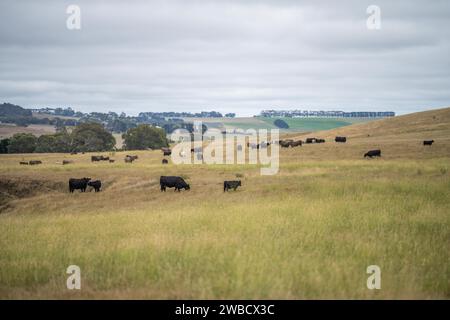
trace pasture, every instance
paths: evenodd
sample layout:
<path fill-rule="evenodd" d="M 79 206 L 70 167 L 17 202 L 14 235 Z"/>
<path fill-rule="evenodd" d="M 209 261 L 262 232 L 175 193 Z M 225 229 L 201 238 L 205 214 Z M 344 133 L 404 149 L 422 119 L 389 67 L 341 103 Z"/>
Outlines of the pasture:
<path fill-rule="evenodd" d="M 282 119 L 289 125 L 289 129 L 282 129 L 281 132 L 308 132 L 333 129 L 357 123 L 362 123 L 374 120 L 373 119 L 367 118 L 293 118 L 283 117 L 279 118 L 255 117 L 242 117 L 238 118 L 185 118 L 185 121 L 190 122 L 197 121 L 201 121 L 210 128 L 214 128 L 222 130 L 227 130 L 240 129 L 244 130 L 251 129 L 277 129 L 273 122 L 277 119 Z"/>
<path fill-rule="evenodd" d="M 348 133 L 348 142 L 344 144 L 330 142 L 280 150 L 280 169 L 277 175 L 261 176 L 257 165 L 161 165 L 162 151 L 136 151 L 139 159 L 131 164 L 123 163 L 124 153 L 102 153 L 116 159 L 115 163 L 90 163 L 90 154 L 67 155 L 62 154 L 1 155 L 0 163 L 0 298 L 78 298 L 271 299 L 346 298 L 355 299 L 450 298 L 450 126 L 441 125 L 449 113 L 447 108 L 444 116 L 435 112 L 441 124 L 430 130 L 407 130 L 429 114 L 421 115 L 397 125 L 402 135 L 389 130 L 392 119 L 338 129 L 341 135 Z M 67 183 L 70 177 L 100 179 L 104 184 L 103 192 L 69 193 Z M 188 192 L 159 191 L 160 175 L 180 175 L 192 186 Z M 81 267 L 83 289 L 71 291 L 66 288 L 66 269 L 71 263 Z M 382 273 L 382 290 L 368 290 L 366 268 L 374 264 L 380 266 Z M 223 180 L 242 180 L 242 186 L 237 191 L 223 192 Z M 382 159 L 362 159 L 363 152 L 378 147 L 382 149 Z M 19 160 L 41 159 L 44 164 L 36 166 L 19 166 Z M 421 145 L 422 139 L 435 137 L 436 143 L 429 147 Z M 318 132 L 316 136 L 332 136 L 336 132 Z M 62 159 L 73 160 L 73 164 L 61 166 Z"/>

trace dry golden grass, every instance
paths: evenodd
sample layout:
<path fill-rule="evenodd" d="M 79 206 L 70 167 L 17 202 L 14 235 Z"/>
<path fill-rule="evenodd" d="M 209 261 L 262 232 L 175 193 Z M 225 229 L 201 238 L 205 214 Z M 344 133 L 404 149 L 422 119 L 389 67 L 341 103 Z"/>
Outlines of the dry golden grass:
<path fill-rule="evenodd" d="M 115 163 L 90 163 L 90 154 L 69 155 L 65 154 L 1 155 L 0 160 L 0 298 L 263 298 L 286 299 L 321 298 L 449 298 L 450 192 L 450 123 L 447 110 L 436 113 L 447 126 L 436 124 L 432 132 L 416 117 L 380 120 L 393 130 L 371 129 L 375 122 L 313 135 L 332 138 L 337 133 L 349 136 L 348 144 L 328 143 L 281 150 L 280 173 L 274 176 L 261 176 L 256 165 L 161 165 L 161 151 L 136 151 L 140 158 L 133 164 L 123 163 L 124 153 L 103 153 L 115 159 Z M 97 194 L 93 192 L 68 194 L 68 178 L 85 176 L 104 181 L 104 190 Z M 182 175 L 191 185 L 191 191 L 160 193 L 159 175 Z M 82 274 L 82 290 L 75 292 L 66 289 L 66 268 L 71 264 L 80 265 Z M 366 267 L 372 264 L 380 265 L 382 272 L 382 290 L 371 291 L 366 288 Z M 222 182 L 239 176 L 244 185 L 235 192 L 223 193 Z M 363 152 L 380 146 L 384 156 L 380 159 L 362 159 Z M 19 166 L 18 161 L 41 158 L 45 164 L 38 166 Z M 421 141 L 426 138 L 437 140 L 433 147 L 423 147 Z M 74 164 L 62 166 L 62 159 L 74 160 Z M 364 136 L 364 130 L 373 130 L 370 137 Z M 416 126 L 412 132 L 407 126 Z"/>

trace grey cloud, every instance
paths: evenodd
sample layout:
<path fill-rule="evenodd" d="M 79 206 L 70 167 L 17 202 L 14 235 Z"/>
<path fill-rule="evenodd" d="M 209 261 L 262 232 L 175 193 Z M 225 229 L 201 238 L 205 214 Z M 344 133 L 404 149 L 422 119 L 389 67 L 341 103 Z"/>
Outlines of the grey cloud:
<path fill-rule="evenodd" d="M 243 115 L 252 115 L 265 108 L 287 108 L 318 107 L 351 110 L 373 109 L 378 110 L 393 109 L 401 113 L 448 105 L 450 100 L 450 30 L 450 8 L 447 1 L 377 1 L 382 13 L 382 30 L 369 32 L 366 27 L 366 9 L 373 1 L 237 1 L 107 1 L 17 1 L 7 0 L 0 3 L 0 98 L 29 107 L 49 105 L 56 106 L 72 106 L 83 111 L 125 111 L 133 114 L 141 111 L 214 109 L 220 111 L 233 111 Z M 65 28 L 66 6 L 73 3 L 80 5 L 82 14 L 82 31 L 70 31 Z"/>

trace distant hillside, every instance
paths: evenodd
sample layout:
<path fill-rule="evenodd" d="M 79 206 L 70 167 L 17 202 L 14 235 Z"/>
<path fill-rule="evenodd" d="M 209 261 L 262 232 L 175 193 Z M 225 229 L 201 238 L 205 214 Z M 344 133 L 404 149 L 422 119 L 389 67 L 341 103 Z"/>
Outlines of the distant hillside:
<path fill-rule="evenodd" d="M 397 139 L 402 136 L 406 138 L 428 139 L 441 138 L 450 139 L 450 108 L 433 110 L 415 113 L 367 122 L 324 131 L 319 131 L 309 135 L 325 138 L 333 138 L 336 136 L 346 136 L 349 138 L 381 137 L 385 138 L 394 137 Z M 297 134 L 292 136 L 303 138 L 307 136 Z"/>
<path fill-rule="evenodd" d="M 0 117 L 30 117 L 32 116 L 32 112 L 17 105 L 12 104 L 8 103 L 4 103 L 0 105 Z"/>

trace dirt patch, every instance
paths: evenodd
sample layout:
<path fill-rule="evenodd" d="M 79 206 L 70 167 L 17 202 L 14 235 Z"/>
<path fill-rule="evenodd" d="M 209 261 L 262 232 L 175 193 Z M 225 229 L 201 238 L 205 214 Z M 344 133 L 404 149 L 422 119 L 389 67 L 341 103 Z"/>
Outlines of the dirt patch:
<path fill-rule="evenodd" d="M 32 197 L 34 196 L 51 192 L 61 192 L 64 188 L 64 184 L 61 182 L 47 181 L 43 180 L 21 179 L 16 179 L 0 178 L 0 213 L 11 207 L 10 202 L 17 199 Z"/>

